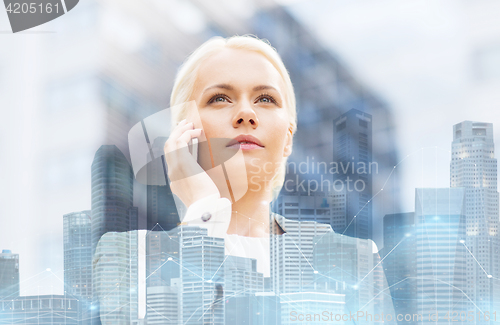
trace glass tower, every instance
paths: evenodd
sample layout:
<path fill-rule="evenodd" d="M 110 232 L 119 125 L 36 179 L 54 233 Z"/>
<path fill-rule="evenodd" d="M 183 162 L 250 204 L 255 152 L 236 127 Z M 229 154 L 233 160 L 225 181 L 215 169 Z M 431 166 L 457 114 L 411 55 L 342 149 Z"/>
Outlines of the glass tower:
<path fill-rule="evenodd" d="M 90 324 L 90 306 L 92 299 L 92 253 L 91 230 L 91 211 L 83 211 L 64 214 L 63 219 L 64 247 L 64 273 L 65 295 L 80 300 L 81 318 L 81 324 Z"/>
<path fill-rule="evenodd" d="M 20 287 L 19 272 L 19 254 L 14 254 L 9 250 L 2 250 L 2 252 L 0 255 L 0 299 L 11 299 L 15 297 L 19 296 Z"/>
<path fill-rule="evenodd" d="M 92 297 L 92 272 L 91 231 L 91 211 L 82 211 L 67 214 L 63 216 L 64 238 L 64 274 L 66 293 L 72 295 L 88 299 Z"/>
<path fill-rule="evenodd" d="M 385 215 L 384 220 L 384 246 L 381 255 L 384 259 L 383 264 L 387 281 L 391 291 L 395 312 L 399 314 L 412 314 L 416 311 L 415 307 L 416 287 L 416 261 L 415 257 L 416 253 L 415 230 L 415 215 L 413 211 L 408 213 L 398 213 Z M 408 321 L 408 325 L 417 323 L 413 319 Z"/>
<path fill-rule="evenodd" d="M 465 231 L 465 191 L 461 188 L 416 188 L 415 203 L 416 210 L 415 215 L 416 223 L 415 227 L 417 252 L 416 256 L 417 276 L 417 287 L 416 304 L 418 314 L 423 316 L 422 324 L 449 324 L 451 317 L 455 313 L 460 313 L 467 310 L 468 299 L 465 293 L 466 285 L 466 249 L 464 245 Z M 467 324 L 467 322 L 458 320 L 455 324 Z M 439 315 L 436 319 L 431 315 Z M 445 319 L 447 314 L 450 319 Z"/>
<path fill-rule="evenodd" d="M 114 231 L 122 232 L 138 228 L 131 228 L 135 220 L 131 220 L 130 216 L 133 203 L 133 173 L 129 163 L 121 151 L 114 145 L 102 145 L 96 153 L 92 165 L 92 245 L 94 251 L 98 241 L 103 234 Z"/>
<path fill-rule="evenodd" d="M 372 173 L 371 168 L 373 164 L 372 159 L 372 116 L 368 114 L 355 109 L 351 109 L 346 113 L 334 120 L 334 161 L 339 165 L 338 172 L 333 178 L 339 180 L 346 190 L 346 211 L 345 220 L 346 228 L 340 230 L 345 234 L 354 237 L 365 239 L 372 239 Z"/>
<path fill-rule="evenodd" d="M 463 187 L 465 191 L 465 208 L 466 246 L 470 252 L 467 256 L 467 292 L 472 301 L 471 310 L 497 310 L 500 302 L 500 288 L 499 283 L 496 279 L 500 277 L 499 260 L 499 240 L 498 236 L 499 218 L 499 198 L 497 190 L 497 160 L 494 156 L 493 127 L 492 123 L 486 123 L 470 121 L 464 121 L 453 126 L 452 156 L 450 166 L 450 187 Z M 485 321 L 478 321 L 477 324 L 490 324 Z"/>

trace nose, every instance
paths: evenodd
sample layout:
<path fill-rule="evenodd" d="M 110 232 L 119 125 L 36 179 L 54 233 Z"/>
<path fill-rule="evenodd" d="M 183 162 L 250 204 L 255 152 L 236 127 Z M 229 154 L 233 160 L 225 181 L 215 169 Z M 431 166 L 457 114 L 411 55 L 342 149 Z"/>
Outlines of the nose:
<path fill-rule="evenodd" d="M 259 121 L 255 112 L 250 103 L 245 103 L 238 104 L 237 110 L 234 115 L 232 123 L 234 128 L 237 128 L 243 126 L 249 126 L 254 129 L 258 127 Z"/>

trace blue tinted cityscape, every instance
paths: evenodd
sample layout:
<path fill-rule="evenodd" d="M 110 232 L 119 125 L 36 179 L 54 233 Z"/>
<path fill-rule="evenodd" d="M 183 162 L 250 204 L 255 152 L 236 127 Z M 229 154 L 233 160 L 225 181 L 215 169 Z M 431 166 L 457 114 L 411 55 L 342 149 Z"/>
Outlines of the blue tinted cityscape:
<path fill-rule="evenodd" d="M 349 203 L 362 209 L 371 198 L 360 202 L 361 195 L 352 198 L 347 190 L 309 193 L 283 193 L 274 204 L 275 211 L 286 218 L 280 224 L 287 234 L 271 237 L 271 275 L 267 277 L 257 271 L 255 259 L 225 255 L 224 238 L 208 237 L 206 228 L 180 225 L 170 230 L 164 230 L 158 222 L 152 230 L 140 230 L 137 208 L 133 206 L 133 172 L 123 153 L 115 145 L 104 145 L 96 152 L 92 167 L 92 209 L 63 215 L 64 235 L 65 295 L 19 296 L 19 255 L 4 249 L 0 255 L 1 324 L 292 324 L 300 319 L 319 324 L 326 321 L 348 323 L 354 318 L 357 324 L 390 323 L 432 324 L 447 323 L 454 318 L 460 323 L 491 324 L 495 322 L 498 300 L 498 193 L 496 187 L 497 162 L 494 157 L 493 124 L 465 121 L 453 126 L 450 188 L 416 188 L 415 193 L 415 211 L 384 216 L 384 248 L 379 252 L 372 240 L 345 235 L 353 217 L 348 213 Z M 367 133 L 344 150 L 364 154 L 372 117 L 354 109 L 331 123 L 359 124 Z M 157 200 L 148 200 L 148 210 L 157 211 Z"/>
<path fill-rule="evenodd" d="M 90 171 L 90 185 L 91 205 L 81 211 L 69 209 L 59 218 L 63 232 L 64 294 L 21 295 L 21 264 L 20 247 L 5 247 L 0 254 L 0 324 L 64 324 L 68 325 L 127 324 L 424 324 L 500 324 L 500 266 L 499 203 L 492 123 L 468 121 L 440 125 L 453 136 L 448 159 L 450 167 L 449 188 L 414 188 L 415 211 L 405 211 L 400 208 L 400 186 L 393 173 L 402 161 L 397 151 L 391 108 L 361 81 L 281 6 L 263 7 L 241 23 L 215 17 L 196 33 L 169 26 L 167 35 L 159 40 L 153 36 L 165 15 L 160 12 L 149 15 L 134 12 L 139 21 L 159 24 L 146 30 L 147 38 L 139 54 L 89 40 L 89 31 L 78 34 L 78 39 L 100 54 L 87 58 L 88 71 L 82 72 L 79 65 L 69 66 L 70 73 L 54 72 L 43 103 L 53 111 L 50 123 L 71 125 L 74 116 L 58 115 L 59 106 L 75 101 L 80 110 L 74 114 L 79 118 L 83 108 L 93 118 L 88 129 L 101 128 L 82 141 L 82 150 L 93 155 L 92 163 L 83 167 Z M 256 259 L 225 254 L 224 238 L 209 237 L 205 228 L 182 224 L 169 186 L 137 184 L 129 159 L 127 132 L 138 122 L 164 108 L 176 69 L 189 52 L 211 36 L 229 36 L 242 31 L 250 32 L 269 40 L 282 56 L 294 84 L 299 110 L 298 129 L 282 192 L 272 205 L 272 212 L 284 217 L 279 222 L 286 234 L 270 236 L 270 275 L 258 272 Z M 100 1 L 80 3 L 73 28 L 86 26 L 109 13 Z M 75 170 L 82 167 L 76 163 L 70 170 L 57 166 L 66 182 L 60 189 L 43 182 L 41 198 L 81 186 L 84 182 Z M 63 34 L 51 46 L 67 47 L 64 52 L 80 46 Z M 169 48 L 169 62 L 161 62 L 161 48 Z M 55 161 L 46 157 L 40 160 L 40 169 L 46 168 Z M 167 177 L 152 167 L 147 172 L 152 177 Z M 130 68 L 131 74 L 121 73 L 115 62 Z M 214 9 L 199 6 L 209 16 Z M 187 39 L 181 46 L 174 40 L 179 37 Z M 382 146 L 373 139 L 385 139 Z M 70 148 L 75 144 L 57 143 Z"/>

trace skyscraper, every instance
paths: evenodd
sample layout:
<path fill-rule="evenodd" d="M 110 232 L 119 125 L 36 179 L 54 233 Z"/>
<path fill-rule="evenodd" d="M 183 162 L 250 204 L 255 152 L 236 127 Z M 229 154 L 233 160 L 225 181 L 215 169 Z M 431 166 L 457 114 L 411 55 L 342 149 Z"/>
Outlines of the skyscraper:
<path fill-rule="evenodd" d="M 473 303 L 471 307 L 474 311 L 476 305 L 478 310 L 496 310 L 494 304 L 500 304 L 500 289 L 499 285 L 500 271 L 498 263 L 499 219 L 499 198 L 497 190 L 497 160 L 494 156 L 493 127 L 492 123 L 487 123 L 468 121 L 464 121 L 453 126 L 452 156 L 450 166 L 450 187 L 465 187 L 465 217 L 466 237 L 465 244 L 470 252 L 467 256 L 467 292 Z M 489 322 L 477 322 L 485 325 Z"/>
<path fill-rule="evenodd" d="M 376 163 L 372 163 L 372 116 L 356 109 L 352 109 L 334 120 L 334 154 L 333 161 L 339 165 L 338 172 L 334 175 L 334 179 L 341 181 L 346 190 L 346 211 L 345 220 L 346 228 L 342 229 L 343 233 L 350 236 L 366 239 L 372 239 L 372 206 L 371 202 L 372 196 L 372 166 L 378 168 Z"/>
<path fill-rule="evenodd" d="M 137 324 L 139 316 L 139 281 L 141 280 L 138 273 L 139 253 L 139 239 L 140 231 L 131 231 L 129 232 L 108 232 L 102 236 L 96 249 L 94 256 L 93 287 L 94 285 L 94 303 L 99 302 L 98 309 L 94 310 L 92 317 L 93 322 L 100 320 L 102 324 Z"/>
<path fill-rule="evenodd" d="M 416 312 L 416 261 L 415 257 L 417 250 L 416 246 L 415 227 L 415 219 L 414 212 L 404 213 L 389 214 L 384 216 L 384 247 L 381 253 L 381 257 L 384 258 L 383 264 L 386 278 L 390 289 L 396 314 L 412 314 Z M 407 325 L 416 324 L 416 321 L 410 320 Z"/>
<path fill-rule="evenodd" d="M 133 206 L 133 173 L 129 163 L 121 151 L 114 145 L 103 145 L 96 152 L 92 165 L 92 212 L 91 232 L 92 254 L 97 254 L 96 248 L 103 235 L 110 233 L 101 243 L 101 247 L 109 249 L 116 249 L 117 263 L 121 265 L 120 273 L 130 279 L 137 260 L 137 238 L 128 236 L 125 232 L 134 229 L 138 229 L 138 209 Z M 97 284 L 101 291 L 105 289 L 114 290 L 113 281 L 105 276 L 109 271 L 104 267 L 100 268 L 94 267 L 93 271 L 94 289 Z M 116 310 L 111 314 L 107 314 L 108 319 L 116 320 L 137 319 L 130 310 L 135 306 L 131 303 L 126 310 Z M 127 294 L 118 290 L 108 297 L 106 308 L 117 307 L 123 299 L 130 299 Z M 98 297 L 94 293 L 92 314 L 93 324 L 99 325 L 99 315 L 105 315 L 104 311 L 99 311 Z M 115 232 L 124 232 L 124 238 Z M 136 256 L 135 260 L 131 260 L 131 255 Z M 136 282 L 130 285 L 135 286 Z M 130 301 L 137 301 L 136 298 Z M 131 249 L 135 248 L 135 252 Z"/>
<path fill-rule="evenodd" d="M 257 262 L 255 259 L 236 256 L 226 256 L 224 262 L 224 277 L 225 323 L 227 325 L 236 323 L 243 324 L 272 324 L 270 323 L 263 323 L 263 316 L 266 311 L 262 303 L 262 297 L 254 295 L 257 293 L 261 293 L 264 287 L 263 274 L 257 272 Z"/>
<path fill-rule="evenodd" d="M 2 252 L 0 255 L 0 299 L 12 299 L 20 295 L 20 291 L 19 268 L 19 254 L 14 254 L 9 250 L 2 250 Z"/>
<path fill-rule="evenodd" d="M 343 191 L 321 192 L 310 192 L 312 193 L 303 192 L 283 193 L 272 203 L 273 211 L 289 219 L 299 221 L 314 221 L 331 225 L 333 230 L 337 231 L 345 229 L 346 225 L 345 213 L 346 213 L 346 193 L 344 189 Z"/>
<path fill-rule="evenodd" d="M 148 232 L 146 238 L 146 250 L 147 254 L 146 263 L 147 282 L 146 283 L 147 287 L 166 286 L 170 286 L 172 279 L 179 278 L 180 276 L 180 267 L 178 263 L 174 262 L 179 260 L 180 243 L 178 238 L 179 234 L 174 230 L 172 231 L 160 231 Z"/>
<path fill-rule="evenodd" d="M 465 230 L 465 191 L 461 188 L 418 188 L 415 195 L 415 205 L 416 209 L 415 216 L 416 223 L 415 228 L 417 253 L 416 257 L 417 275 L 417 287 L 416 304 L 418 314 L 423 316 L 422 324 L 449 324 L 450 320 L 446 319 L 446 315 L 451 315 L 468 310 L 468 298 L 465 292 L 466 286 L 466 250 L 464 246 Z M 454 322 L 458 324 L 467 324 L 467 320 L 463 318 Z M 436 314 L 441 316 L 435 318 L 431 317 Z"/>
<path fill-rule="evenodd" d="M 225 257 L 224 264 L 225 294 L 232 297 L 250 295 L 256 292 L 262 292 L 264 288 L 263 274 L 257 272 L 257 261 L 254 259 L 237 256 L 229 256 L 231 255 Z"/>
<path fill-rule="evenodd" d="M 178 303 L 179 299 L 179 286 L 152 286 L 147 288 L 147 325 L 177 325 L 179 322 L 179 307 Z"/>
<path fill-rule="evenodd" d="M 147 169 L 148 184 L 154 184 L 157 182 L 149 182 L 150 179 L 162 178 L 166 184 L 165 186 L 155 185 L 147 185 L 147 229 L 152 230 L 159 231 L 163 230 L 167 231 L 173 229 L 180 222 L 179 218 L 179 214 L 167 179 L 165 162 L 163 158 L 157 159 L 148 164 Z M 162 155 L 166 138 L 156 138 L 153 142 L 151 150 L 153 151 L 155 157 Z"/>
<path fill-rule="evenodd" d="M 270 273 L 272 279 L 273 291 L 277 294 L 299 292 L 310 289 L 313 284 L 314 273 L 315 269 L 313 263 L 313 251 L 315 248 L 315 236 L 321 236 L 331 232 L 331 226 L 310 221 L 305 221 L 300 223 L 294 220 L 283 220 L 283 226 L 287 229 L 286 234 L 280 235 L 272 235 L 270 243 L 270 258 L 271 262 Z"/>
<path fill-rule="evenodd" d="M 64 246 L 64 278 L 66 294 L 89 300 L 92 296 L 92 262 L 91 223 L 91 211 L 82 211 L 67 214 L 63 216 Z"/>
<path fill-rule="evenodd" d="M 344 313 L 361 311 L 366 314 L 383 314 L 394 313 L 386 280 L 383 274 L 382 267 L 379 263 L 380 259 L 373 241 L 365 239 L 360 239 L 331 232 L 321 236 L 316 237 L 314 241 L 313 264 L 316 271 L 313 278 L 314 289 L 320 292 L 335 293 L 345 295 L 344 302 Z M 358 319 L 356 324 L 372 324 L 374 319 Z"/>
<path fill-rule="evenodd" d="M 124 232 L 133 229 L 137 229 L 137 217 L 135 212 L 131 209 L 133 205 L 133 182 L 134 178 L 132 170 L 129 163 L 121 151 L 114 145 L 102 145 L 96 153 L 92 165 L 92 253 L 102 235 L 108 232 Z"/>
<path fill-rule="evenodd" d="M 86 324 L 90 324 L 91 315 L 90 310 L 92 299 L 92 253 L 91 230 L 91 211 L 81 211 L 63 215 L 64 251 L 64 276 L 65 294 L 69 297 L 78 299 L 80 304 L 80 319 L 81 325 Z"/>
<path fill-rule="evenodd" d="M 180 246 L 179 253 L 181 291 L 181 294 L 179 303 L 181 307 L 180 315 L 182 318 L 182 324 L 201 324 L 213 325 L 224 324 L 225 320 L 224 287 L 224 270 L 223 263 L 225 255 L 224 238 L 213 237 L 207 236 L 207 229 L 193 226 L 180 226 L 177 230 Z"/>

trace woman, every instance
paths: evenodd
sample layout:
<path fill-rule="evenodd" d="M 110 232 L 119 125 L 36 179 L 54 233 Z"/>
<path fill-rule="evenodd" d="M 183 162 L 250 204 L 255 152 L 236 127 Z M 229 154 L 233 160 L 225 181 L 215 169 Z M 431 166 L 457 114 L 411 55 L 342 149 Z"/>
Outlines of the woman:
<path fill-rule="evenodd" d="M 289 75 L 278 53 L 267 43 L 254 37 L 237 36 L 226 39 L 216 37 L 206 42 L 193 53 L 179 70 L 171 96 L 171 106 L 175 127 L 165 145 L 165 149 L 172 191 L 189 209 L 183 220 L 184 224 L 196 224 L 209 229 L 209 235 L 226 238 L 226 254 L 257 258 L 258 271 L 269 277 L 269 252 L 270 214 L 270 203 L 274 195 L 279 192 L 283 183 L 286 159 L 292 152 L 293 135 L 296 129 L 296 113 L 294 91 Z M 223 157 L 232 155 L 236 150 L 241 150 L 243 155 L 239 175 L 230 175 L 231 191 L 224 191 L 226 183 L 215 180 L 206 173 L 196 173 L 197 163 L 188 151 L 188 144 L 195 138 L 200 138 L 200 143 L 207 143 L 210 150 L 205 155 Z M 194 100 L 197 121 L 193 121 L 187 106 L 182 104 Z M 246 192 L 237 201 L 231 194 L 237 192 L 236 187 Z M 216 149 L 212 139 L 220 139 L 225 144 Z M 203 215 L 211 217 L 203 222 L 199 222 Z M 283 232 L 275 222 L 277 233 Z"/>
<path fill-rule="evenodd" d="M 183 305 L 182 312 L 175 320 L 170 318 L 173 323 L 194 321 L 220 323 L 232 307 L 222 307 L 222 302 L 229 303 L 231 296 L 225 291 L 226 279 L 215 278 L 229 255 L 257 260 L 256 271 L 271 279 L 271 289 L 279 299 L 274 309 L 281 309 L 282 316 L 299 310 L 289 308 L 310 308 L 302 303 L 294 304 L 293 299 L 299 301 L 316 301 L 313 309 L 345 306 L 335 311 L 341 312 L 379 308 L 389 296 L 385 286 L 379 286 L 385 279 L 374 279 L 374 271 L 378 266 L 361 271 L 357 263 L 348 263 L 350 268 L 344 270 L 344 247 L 355 255 L 363 245 L 364 261 L 375 259 L 372 249 L 377 249 L 372 242 L 351 238 L 334 233 L 330 226 L 312 222 L 295 222 L 271 213 L 270 204 L 279 192 L 284 181 L 286 160 L 291 154 L 296 122 L 295 94 L 289 75 L 279 55 L 268 43 L 250 36 L 237 36 L 226 39 L 216 36 L 200 46 L 184 63 L 177 74 L 171 97 L 171 109 L 174 126 L 164 148 L 171 190 L 187 209 L 181 223 L 193 232 L 204 227 L 209 238 L 224 238 L 225 261 L 195 263 L 208 271 L 193 268 L 173 255 L 165 260 L 199 284 L 191 286 L 175 279 L 167 280 L 178 288 L 178 302 Z M 101 303 L 101 319 L 116 320 L 133 289 L 119 293 L 120 288 L 126 287 L 131 274 L 123 272 L 107 276 L 118 279 L 115 288 L 107 289 L 96 287 Z M 127 234 L 108 233 L 102 236 L 96 251 L 94 269 L 103 274 L 118 264 L 112 248 L 100 244 L 134 240 L 136 231 Z M 321 255 L 317 265 L 313 265 L 313 250 L 321 248 Z M 294 298 L 288 294 L 294 291 L 308 292 L 308 297 Z M 353 279 L 352 288 L 346 288 L 346 274 Z M 290 275 L 298 281 L 282 281 L 291 272 L 301 273 Z M 273 250 L 273 274 L 271 277 L 270 256 Z M 181 249 L 181 242 L 173 251 L 178 254 Z M 153 314 L 164 317 L 160 312 L 147 309 Z M 195 138 L 199 141 L 198 150 L 193 144 Z M 159 273 L 159 268 L 148 273 Z M 357 295 L 358 285 L 363 288 Z M 180 238 L 179 232 L 172 237 Z"/>

